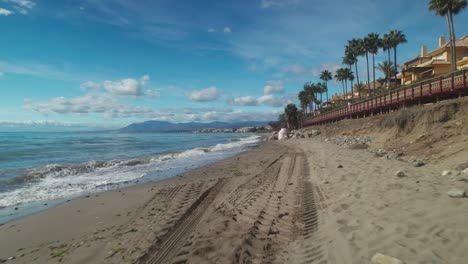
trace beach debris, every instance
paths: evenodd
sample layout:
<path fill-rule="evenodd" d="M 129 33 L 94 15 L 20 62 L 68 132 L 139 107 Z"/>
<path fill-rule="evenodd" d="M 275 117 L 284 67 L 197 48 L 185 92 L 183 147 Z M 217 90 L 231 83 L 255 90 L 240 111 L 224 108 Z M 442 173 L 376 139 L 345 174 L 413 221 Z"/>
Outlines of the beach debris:
<path fill-rule="evenodd" d="M 342 166 L 341 164 L 336 167 L 338 168 L 343 168 L 343 164 Z"/>
<path fill-rule="evenodd" d="M 447 176 L 452 174 L 452 171 L 450 170 L 444 170 L 441 174 L 441 176 Z"/>
<path fill-rule="evenodd" d="M 279 234 L 279 231 L 277 227 L 273 226 L 271 228 L 270 226 L 269 235 L 274 235 Z"/>
<path fill-rule="evenodd" d="M 459 171 L 465 171 L 463 170 L 468 169 L 468 162 L 464 162 L 466 163 L 462 163 L 456 166 L 455 169 Z"/>
<path fill-rule="evenodd" d="M 373 153 L 375 157 L 383 157 L 388 154 L 387 151 L 386 151 L 383 149 L 371 149 L 369 152 Z"/>
<path fill-rule="evenodd" d="M 377 253 L 372 257 L 371 262 L 374 264 L 404 264 L 404 262 L 396 258 L 386 255 L 380 253 Z"/>
<path fill-rule="evenodd" d="M 364 145 L 368 146 L 368 142 L 369 144 L 373 139 L 372 137 L 368 136 L 355 137 L 351 136 L 337 136 L 335 137 L 331 137 L 324 140 L 326 142 L 330 142 L 340 146 L 351 148 L 351 146 L 357 145 L 364 146 Z"/>
<path fill-rule="evenodd" d="M 398 170 L 395 174 L 395 176 L 402 178 L 403 177 L 407 177 L 408 175 L 403 171 L 402 170 Z"/>
<path fill-rule="evenodd" d="M 408 161 L 408 163 L 412 164 L 415 167 L 420 167 L 425 165 L 425 162 L 421 160 L 414 157 L 411 157 Z"/>
<path fill-rule="evenodd" d="M 447 192 L 447 193 L 449 197 L 456 198 L 461 198 L 465 196 L 465 192 L 463 190 L 457 189 L 452 189 Z"/>
<path fill-rule="evenodd" d="M 457 178 L 457 181 L 461 181 L 468 182 L 468 175 L 463 175 L 465 176 L 459 176 L 461 177 Z"/>

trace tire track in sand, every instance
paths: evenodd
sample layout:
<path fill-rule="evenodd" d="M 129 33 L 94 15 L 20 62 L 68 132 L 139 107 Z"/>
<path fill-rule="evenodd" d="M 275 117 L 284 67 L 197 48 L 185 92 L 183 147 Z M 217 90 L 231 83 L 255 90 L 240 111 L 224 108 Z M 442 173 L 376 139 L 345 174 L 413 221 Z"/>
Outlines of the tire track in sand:
<path fill-rule="evenodd" d="M 225 179 L 220 179 L 215 185 L 203 193 L 192 205 L 177 222 L 173 225 L 173 229 L 168 231 L 162 238 L 153 245 L 147 253 L 138 259 L 138 263 L 153 264 L 166 263 L 170 263 L 172 258 L 176 255 L 186 240 L 199 222 L 205 211 L 213 201 L 224 185 L 226 181 Z"/>

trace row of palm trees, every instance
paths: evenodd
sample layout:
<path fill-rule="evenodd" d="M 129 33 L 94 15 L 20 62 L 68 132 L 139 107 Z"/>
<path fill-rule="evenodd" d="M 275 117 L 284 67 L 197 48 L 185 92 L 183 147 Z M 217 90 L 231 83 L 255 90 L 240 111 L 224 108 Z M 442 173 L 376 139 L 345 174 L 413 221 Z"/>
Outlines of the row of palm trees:
<path fill-rule="evenodd" d="M 348 83 L 350 80 L 352 96 L 354 100 L 353 83 L 355 78 L 357 82 L 357 90 L 359 99 L 361 99 L 361 89 L 363 86 L 359 79 L 358 62 L 360 57 L 366 57 L 367 75 L 367 92 L 371 95 L 369 61 L 369 55 L 372 55 L 372 72 L 373 86 L 372 93 L 376 92 L 375 81 L 375 68 L 383 72 L 387 81 L 387 87 L 391 87 L 391 80 L 392 76 L 397 79 L 398 68 L 397 59 L 397 47 L 402 44 L 407 42 L 405 34 L 399 30 L 392 30 L 381 37 L 378 33 L 373 32 L 360 39 L 356 38 L 350 39 L 345 47 L 344 57 L 341 62 L 348 67 L 339 68 L 334 75 L 335 79 L 342 84 L 343 92 L 343 99 L 346 100 Z M 450 40 L 451 58 L 451 70 L 456 72 L 456 48 L 455 43 L 456 39 L 453 20 L 453 16 L 456 15 L 466 8 L 467 4 L 467 0 L 429 0 L 429 11 L 434 11 L 436 15 L 441 16 L 446 18 Z M 299 100 L 304 113 L 306 113 L 308 108 L 314 110 L 322 104 L 322 94 L 326 92 L 326 98 L 328 102 L 328 81 L 332 80 L 332 73 L 326 70 L 321 73 L 320 78 L 324 83 L 317 83 L 307 82 L 304 86 L 304 90 L 298 94 Z M 375 56 L 380 50 L 387 51 L 387 61 L 382 62 L 375 66 Z M 299 112 L 295 106 L 290 104 L 286 107 L 285 112 L 286 116 L 295 115 Z M 393 51 L 393 63 L 391 60 L 391 51 Z M 351 71 L 354 64 L 355 72 Z M 320 99 L 316 96 L 320 94 Z M 291 110 L 296 109 L 296 111 Z"/>
<path fill-rule="evenodd" d="M 392 65 L 396 65 L 396 49 L 398 45 L 406 42 L 406 37 L 400 30 L 392 30 L 381 39 L 378 33 L 371 33 L 361 39 L 351 39 L 345 47 L 345 55 L 342 62 L 350 67 L 338 69 L 334 76 L 336 81 L 341 82 L 343 94 L 343 99 L 347 100 L 346 96 L 348 93 L 348 80 L 351 85 L 350 89 L 354 100 L 353 83 L 356 77 L 357 82 L 358 94 L 359 99 L 361 99 L 361 82 L 359 81 L 358 64 L 358 58 L 365 55 L 367 66 L 367 88 L 370 92 L 369 54 L 372 54 L 373 77 L 374 85 L 373 89 L 375 92 L 375 56 L 381 48 L 388 51 L 388 61 L 380 66 L 385 67 L 384 71 L 387 73 L 386 78 L 390 78 L 390 73 L 396 72 L 396 68 L 391 70 Z M 320 78 L 324 83 L 305 82 L 303 91 L 299 92 L 298 99 L 305 114 L 308 108 L 313 112 L 323 103 L 322 94 L 326 92 L 328 102 L 328 89 L 327 85 L 328 81 L 332 80 L 332 72 L 325 70 L 321 72 Z M 390 62 L 390 50 L 394 49 L 395 62 Z M 355 76 L 352 68 L 353 64 L 355 67 Z M 320 94 L 320 99 L 316 96 Z"/>
<path fill-rule="evenodd" d="M 397 68 L 397 47 L 402 44 L 407 42 L 405 34 L 399 30 L 392 30 L 388 33 L 384 34 L 382 39 L 379 34 L 374 32 L 369 34 L 363 38 L 360 39 L 354 38 L 348 41 L 348 43 L 345 47 L 345 51 L 343 59 L 343 64 L 348 65 L 351 72 L 353 75 L 352 68 L 354 64 L 357 83 L 360 84 L 358 66 L 359 57 L 366 57 L 367 81 L 367 89 L 370 93 L 371 89 L 370 85 L 369 54 L 372 55 L 372 65 L 373 87 L 372 92 L 376 90 L 375 83 L 375 55 L 378 54 L 379 50 L 387 51 L 388 57 L 387 62 L 381 65 L 387 67 L 384 71 L 388 73 L 395 73 L 395 78 L 396 80 Z M 387 85 L 390 85 L 391 75 L 387 74 L 386 78 L 387 80 Z M 393 49 L 394 60 L 392 63 L 390 53 Z M 361 92 L 358 88 L 358 95 L 361 99 Z M 343 71 L 341 68 L 337 71 Z M 352 82 L 350 87 L 353 87 Z"/>

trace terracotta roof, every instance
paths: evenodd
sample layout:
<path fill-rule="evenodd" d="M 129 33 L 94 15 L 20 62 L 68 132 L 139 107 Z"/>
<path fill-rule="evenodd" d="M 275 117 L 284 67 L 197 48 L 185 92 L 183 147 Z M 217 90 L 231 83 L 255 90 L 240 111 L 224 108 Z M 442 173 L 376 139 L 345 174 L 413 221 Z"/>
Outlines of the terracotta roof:
<path fill-rule="evenodd" d="M 450 43 L 449 41 L 441 47 L 439 47 L 426 54 L 426 56 L 417 55 L 417 56 L 411 59 L 404 63 L 404 65 L 408 64 L 414 61 L 422 58 L 424 59 L 425 58 L 429 59 L 432 58 L 432 54 L 442 51 L 440 50 L 445 50 L 446 48 L 450 48 Z M 468 47 L 468 35 L 466 35 L 461 38 L 456 40 L 455 45 L 457 47 Z"/>
<path fill-rule="evenodd" d="M 468 47 L 468 35 L 465 35 L 465 36 L 461 38 L 456 40 L 455 42 L 455 46 L 458 47 Z M 427 54 L 427 56 L 432 56 L 431 54 L 437 53 L 438 52 L 447 48 L 450 48 L 450 41 L 449 41 L 441 47 L 439 47 L 432 51 Z"/>

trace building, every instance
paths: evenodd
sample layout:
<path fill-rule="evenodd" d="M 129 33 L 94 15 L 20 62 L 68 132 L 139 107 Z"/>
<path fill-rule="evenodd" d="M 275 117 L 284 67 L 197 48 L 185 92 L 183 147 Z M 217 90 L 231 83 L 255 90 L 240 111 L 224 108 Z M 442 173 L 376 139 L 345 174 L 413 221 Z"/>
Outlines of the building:
<path fill-rule="evenodd" d="M 426 79 L 431 78 L 451 72 L 451 58 L 450 43 L 446 43 L 445 39 L 442 35 L 439 39 L 439 43 L 438 48 L 430 52 L 427 52 L 427 48 L 424 44 L 421 48 L 421 54 L 411 60 L 406 62 L 401 66 L 402 72 L 397 75 L 397 78 L 401 80 L 401 84 L 405 85 Z M 468 67 L 468 34 L 457 40 L 455 44 L 456 48 L 456 53 L 457 69 L 460 69 Z"/>

